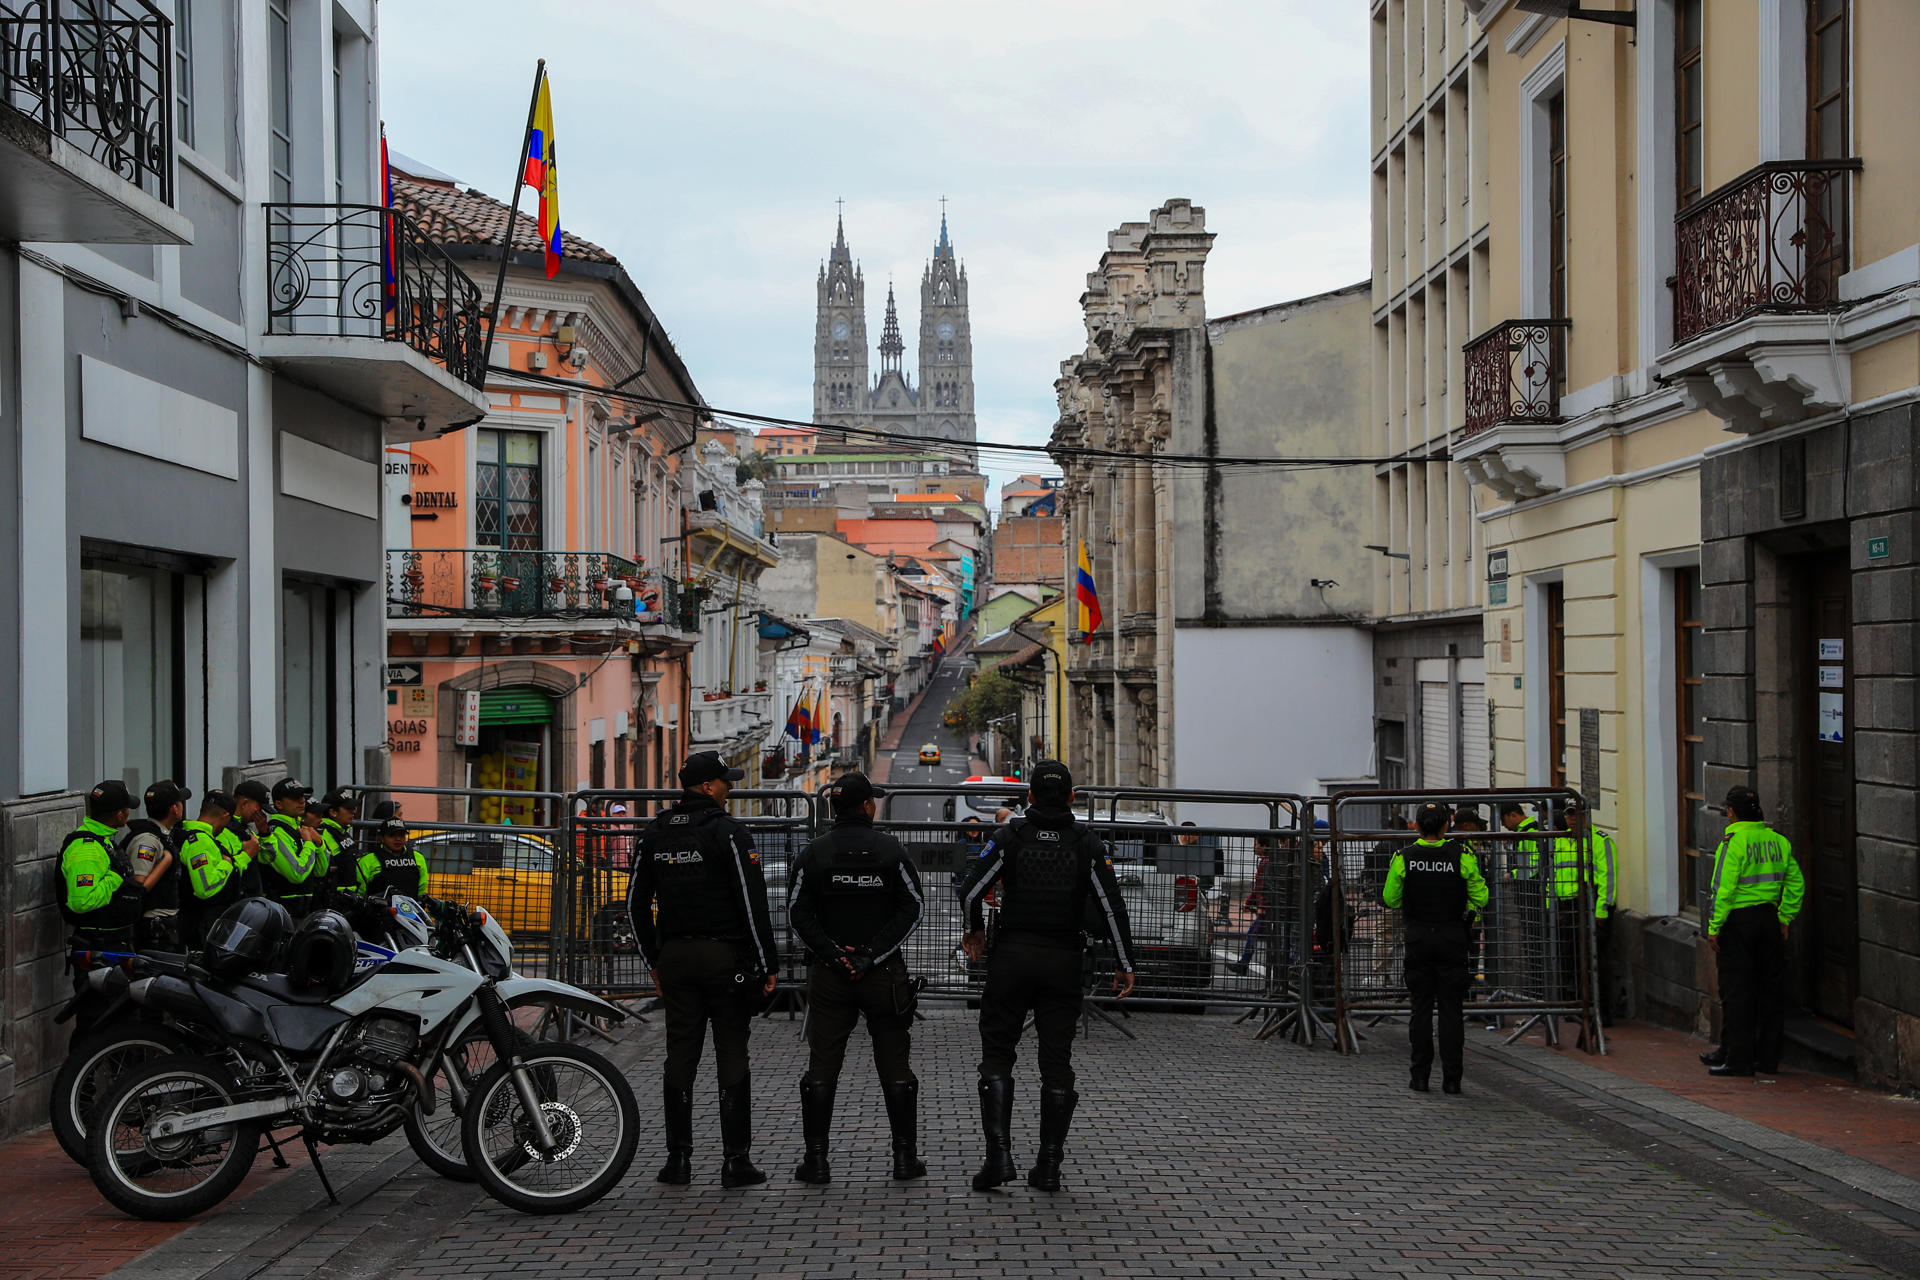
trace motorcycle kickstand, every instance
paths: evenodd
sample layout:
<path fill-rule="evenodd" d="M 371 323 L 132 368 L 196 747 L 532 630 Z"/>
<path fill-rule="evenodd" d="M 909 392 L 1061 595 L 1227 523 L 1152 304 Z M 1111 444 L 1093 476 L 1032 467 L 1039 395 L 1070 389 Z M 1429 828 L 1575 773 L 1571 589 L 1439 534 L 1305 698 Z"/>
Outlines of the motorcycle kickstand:
<path fill-rule="evenodd" d="M 325 1172 L 314 1140 L 311 1135 L 303 1131 L 301 1136 L 313 1168 L 321 1183 L 330 1203 L 337 1206 L 340 1202 Z"/>
<path fill-rule="evenodd" d="M 270 1131 L 266 1131 L 261 1135 L 273 1154 L 274 1168 L 283 1169 L 290 1167 L 278 1142 Z"/>

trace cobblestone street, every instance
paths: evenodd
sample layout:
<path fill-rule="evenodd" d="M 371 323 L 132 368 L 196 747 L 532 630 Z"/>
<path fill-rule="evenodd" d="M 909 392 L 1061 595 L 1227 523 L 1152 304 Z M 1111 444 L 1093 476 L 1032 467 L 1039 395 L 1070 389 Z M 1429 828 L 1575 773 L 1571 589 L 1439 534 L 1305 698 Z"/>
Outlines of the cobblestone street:
<path fill-rule="evenodd" d="M 122 1277 L 439 1276 L 1087 1276 L 1840 1276 L 1913 1274 L 1900 1221 L 1847 1237 L 1861 1204 L 1707 1144 L 1693 1150 L 1670 1129 L 1613 1114 L 1605 1101 L 1561 1086 L 1476 1034 L 1464 1097 L 1412 1094 L 1404 1086 L 1402 1038 L 1382 1028 L 1358 1059 L 1254 1037 L 1229 1017 L 1139 1013 L 1128 1022 L 1137 1043 L 1100 1023 L 1079 1045 L 1081 1104 L 1061 1193 L 974 1194 L 966 1184 L 980 1154 L 971 1087 L 976 1049 L 972 1014 L 941 1006 L 922 1025 L 915 1050 L 923 1080 L 925 1181 L 901 1186 L 888 1180 L 883 1112 L 861 1041 L 856 1042 L 835 1128 L 833 1184 L 816 1189 L 789 1180 L 798 1151 L 799 1024 L 775 1015 L 755 1028 L 758 1158 L 774 1179 L 764 1188 L 723 1193 L 707 1076 L 699 1089 L 695 1186 L 657 1187 L 657 1018 L 624 1045 L 647 1114 L 640 1155 L 626 1182 L 607 1200 L 572 1218 L 527 1218 L 424 1171 L 401 1144 L 329 1158 L 346 1204 L 329 1208 L 311 1178 L 296 1169 L 115 1272 Z M 1016 1100 L 1016 1154 L 1024 1171 L 1035 1139 L 1035 1089 L 1029 1074 Z M 1604 1075 L 1576 1061 L 1563 1069 Z"/>

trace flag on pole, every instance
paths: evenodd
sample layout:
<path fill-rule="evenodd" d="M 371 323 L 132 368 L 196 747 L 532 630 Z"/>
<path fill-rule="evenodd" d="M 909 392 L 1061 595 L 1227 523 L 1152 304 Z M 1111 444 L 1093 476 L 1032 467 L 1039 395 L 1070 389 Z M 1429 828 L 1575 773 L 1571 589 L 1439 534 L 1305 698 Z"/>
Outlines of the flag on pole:
<path fill-rule="evenodd" d="M 1077 608 L 1077 624 L 1083 638 L 1090 643 L 1092 634 L 1101 626 L 1102 615 L 1090 561 L 1084 540 L 1079 543 L 1075 580 L 1075 597 Z"/>
<path fill-rule="evenodd" d="M 542 73 L 537 95 L 533 123 L 529 133 L 524 183 L 539 191 L 538 226 L 545 256 L 546 276 L 551 279 L 561 269 L 562 241 L 558 210 L 556 150 L 548 79 Z"/>
<path fill-rule="evenodd" d="M 809 744 L 819 743 L 823 737 L 821 729 L 822 711 L 820 703 L 821 699 L 820 692 L 816 690 L 813 695 L 813 701 L 809 716 Z"/>
<path fill-rule="evenodd" d="M 386 134 L 382 122 L 380 141 L 380 173 L 383 213 L 381 220 L 381 245 L 383 280 L 383 314 L 390 320 L 398 305 L 395 255 L 392 181 Z"/>
<path fill-rule="evenodd" d="M 805 693 L 798 695 L 787 719 L 784 732 L 797 741 L 804 743 L 806 731 L 806 718 Z"/>

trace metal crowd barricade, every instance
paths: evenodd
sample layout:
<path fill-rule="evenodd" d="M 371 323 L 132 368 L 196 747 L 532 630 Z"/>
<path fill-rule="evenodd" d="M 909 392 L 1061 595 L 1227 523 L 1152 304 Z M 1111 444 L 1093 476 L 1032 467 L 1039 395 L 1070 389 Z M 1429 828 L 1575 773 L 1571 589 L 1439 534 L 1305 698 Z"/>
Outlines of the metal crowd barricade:
<path fill-rule="evenodd" d="M 627 907 L 628 882 L 643 830 L 657 813 L 681 798 L 683 791 L 673 790 L 592 790 L 569 795 L 567 847 L 572 854 L 569 906 L 563 923 L 566 981 L 610 998 L 631 998 L 651 993 L 655 984 L 632 930 Z M 788 871 L 802 848 L 818 831 L 813 794 L 793 791 L 735 789 L 729 797 L 728 813 L 751 831 L 767 888 L 769 910 L 780 955 L 779 984 L 791 994 L 804 989 L 805 958 L 787 926 Z"/>
<path fill-rule="evenodd" d="M 1251 793 L 1129 788 L 1086 788 L 1077 795 L 1076 812 L 1109 845 L 1137 950 L 1134 998 L 1174 1004 L 1239 1006 L 1273 1019 L 1298 1011 L 1298 963 L 1306 933 L 1299 825 L 1307 803 L 1298 797 Z M 987 963 L 969 961 L 959 943 L 966 927 L 954 889 L 996 828 L 995 809 L 1024 803 L 1024 785 L 903 785 L 888 787 L 876 826 L 903 842 L 921 875 L 926 904 L 922 924 L 902 950 L 911 971 L 932 999 L 978 999 L 986 982 Z M 1109 991 L 1115 964 L 1101 924 L 1090 917 L 1089 997 L 1098 1002 Z M 1182 804 L 1225 811 L 1239 821 L 1183 824 L 1178 816 Z M 997 901 L 990 897 L 983 915 L 989 941 L 996 926 Z"/>
<path fill-rule="evenodd" d="M 1394 857 L 1412 846 L 1418 835 L 1410 826 L 1414 813 L 1427 802 L 1479 810 L 1488 830 L 1448 832 L 1473 852 L 1488 889 L 1488 902 L 1470 939 L 1467 1014 L 1500 1026 L 1518 1017 L 1509 1043 L 1538 1025 L 1556 1043 L 1562 1017 L 1579 1019 L 1589 1051 L 1605 1052 L 1596 1001 L 1595 887 L 1587 832 L 1568 829 L 1563 814 L 1579 793 L 1556 788 L 1506 788 L 1475 791 L 1346 791 L 1326 800 L 1333 857 L 1331 885 L 1335 919 L 1328 962 L 1336 1045 L 1344 1052 L 1359 1051 L 1360 1023 L 1412 1012 L 1405 977 L 1404 931 L 1400 911 L 1386 907 L 1382 895 Z M 1517 805 L 1527 826 L 1509 832 L 1501 824 L 1501 812 Z"/>
<path fill-rule="evenodd" d="M 379 824 L 368 816 L 382 800 L 398 802 L 411 845 L 427 859 L 429 894 L 486 909 L 513 938 L 515 969 L 529 976 L 556 976 L 564 953 L 569 861 L 564 822 L 568 798 L 561 793 L 407 786 L 388 784 L 359 790 L 361 816 L 354 825 L 359 850 L 377 846 Z M 492 816 L 494 800 L 527 818 L 521 822 L 481 821 Z"/>

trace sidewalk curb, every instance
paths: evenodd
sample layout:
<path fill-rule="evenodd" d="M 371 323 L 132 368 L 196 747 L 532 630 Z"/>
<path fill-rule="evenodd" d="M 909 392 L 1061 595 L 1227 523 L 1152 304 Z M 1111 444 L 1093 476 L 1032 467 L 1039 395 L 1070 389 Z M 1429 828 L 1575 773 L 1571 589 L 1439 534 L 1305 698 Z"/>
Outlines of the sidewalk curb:
<path fill-rule="evenodd" d="M 1467 1047 L 1476 1054 L 1516 1066 L 1588 1098 L 1625 1111 L 1762 1166 L 1789 1169 L 1814 1188 L 1869 1199 L 1878 1213 L 1920 1230 L 1920 1182 L 1856 1157 L 1835 1151 L 1671 1093 L 1657 1085 L 1641 1083 L 1537 1045 L 1476 1042 L 1470 1039 Z"/>

